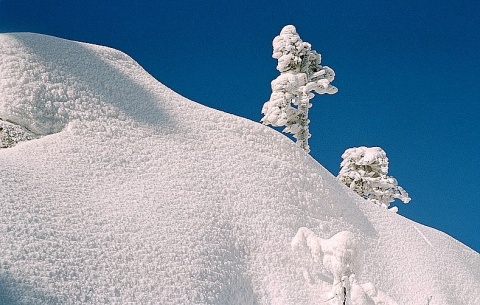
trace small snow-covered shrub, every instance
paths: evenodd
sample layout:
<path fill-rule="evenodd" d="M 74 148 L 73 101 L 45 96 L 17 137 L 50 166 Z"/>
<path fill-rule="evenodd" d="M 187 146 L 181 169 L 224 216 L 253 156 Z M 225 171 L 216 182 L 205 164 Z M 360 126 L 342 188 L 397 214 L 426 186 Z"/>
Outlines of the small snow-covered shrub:
<path fill-rule="evenodd" d="M 310 137 L 309 128 L 308 110 L 312 105 L 309 100 L 314 97 L 313 91 L 319 94 L 333 94 L 337 92 L 337 88 L 330 84 L 334 79 L 335 72 L 329 67 L 320 65 L 321 61 L 321 55 L 311 49 L 311 45 L 307 42 L 303 42 L 297 33 L 296 28 L 292 25 L 287 25 L 281 31 L 280 35 L 276 36 L 273 41 L 273 58 L 278 59 L 277 69 L 281 74 L 271 82 L 272 93 L 269 100 L 263 105 L 262 112 L 264 116 L 261 120 L 263 124 L 275 126 L 285 126 L 284 132 L 293 134 L 293 138 L 297 139 L 297 144 L 307 152 L 311 151 L 307 141 Z"/>
<path fill-rule="evenodd" d="M 399 199 L 407 204 L 411 199 L 403 188 L 399 186 L 396 179 L 387 175 L 389 162 L 385 152 L 381 147 L 366 147 L 362 146 L 348 149 L 342 155 L 343 160 L 341 163 L 341 169 L 338 176 L 339 180 L 362 197 L 374 203 L 383 207 L 388 208 L 395 199 Z M 393 211 L 397 211 L 397 208 L 392 208 Z"/>
<path fill-rule="evenodd" d="M 333 281 L 331 290 L 322 304 L 339 305 L 398 305 L 395 301 L 386 294 L 378 289 L 370 282 L 360 284 L 359 281 L 363 267 L 363 250 L 358 239 L 349 231 L 342 231 L 337 233 L 328 239 L 324 239 L 318 236 L 308 228 L 303 227 L 298 229 L 297 233 L 291 243 L 292 249 L 296 251 L 303 251 L 305 254 L 310 255 L 315 263 L 321 263 L 326 270 L 332 275 Z"/>
<path fill-rule="evenodd" d="M 326 270 L 331 273 L 334 279 L 334 285 L 342 280 L 342 277 L 360 273 L 362 269 L 362 252 L 354 235 L 348 231 L 343 231 L 336 234 L 328 239 L 324 239 L 317 236 L 309 228 L 301 227 L 292 241 L 292 249 L 297 250 L 303 248 L 309 251 L 315 262 L 322 263 Z"/>
<path fill-rule="evenodd" d="M 34 139 L 36 136 L 32 133 L 23 127 L 0 119 L 0 148 L 6 148 L 11 147 L 15 145 L 20 142 Z"/>
<path fill-rule="evenodd" d="M 316 235 L 309 229 L 304 227 L 299 229 L 292 241 L 292 248 L 295 250 L 303 250 L 310 254 L 315 262 L 321 263 L 324 267 L 333 277 L 332 289 L 328 297 L 328 302 L 332 301 L 332 304 L 341 304 L 346 300 L 350 290 L 350 278 L 354 277 L 356 273 L 360 273 L 362 268 L 361 252 L 353 233 L 346 231 L 340 232 L 328 239 L 324 239 Z"/>

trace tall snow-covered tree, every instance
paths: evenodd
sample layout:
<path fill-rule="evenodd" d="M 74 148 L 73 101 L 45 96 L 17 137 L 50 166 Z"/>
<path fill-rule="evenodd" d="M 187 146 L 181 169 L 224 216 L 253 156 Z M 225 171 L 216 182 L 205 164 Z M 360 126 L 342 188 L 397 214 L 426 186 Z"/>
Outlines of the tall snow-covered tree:
<path fill-rule="evenodd" d="M 310 151 L 308 140 L 311 136 L 309 132 L 309 127 L 308 110 L 313 105 L 309 102 L 314 96 L 314 92 L 321 94 L 334 94 L 339 90 L 331 84 L 335 74 L 331 68 L 321 65 L 321 55 L 311 48 L 311 44 L 307 42 L 302 41 L 293 25 L 287 25 L 281 31 L 280 35 L 276 36 L 273 41 L 273 53 L 272 57 L 278 60 L 277 69 L 281 74 L 271 82 L 272 93 L 269 100 L 263 105 L 262 112 L 264 116 L 261 121 L 264 125 L 281 126 L 285 126 L 284 132 L 293 134 L 293 137 L 297 140 L 297 144 L 307 152 Z"/>
<path fill-rule="evenodd" d="M 396 179 L 387 175 L 389 162 L 385 152 L 381 147 L 366 147 L 362 146 L 348 149 L 342 155 L 343 160 L 341 163 L 341 169 L 338 176 L 338 179 L 362 197 L 387 209 L 395 199 L 399 199 L 407 204 L 411 199 L 408 194 L 403 188 L 399 186 Z M 396 212 L 399 209 L 395 207 L 390 209 Z"/>

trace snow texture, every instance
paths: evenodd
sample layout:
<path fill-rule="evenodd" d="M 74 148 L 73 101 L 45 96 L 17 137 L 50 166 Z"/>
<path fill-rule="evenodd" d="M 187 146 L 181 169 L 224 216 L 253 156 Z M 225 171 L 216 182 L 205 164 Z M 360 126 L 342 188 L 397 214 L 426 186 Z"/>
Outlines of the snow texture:
<path fill-rule="evenodd" d="M 387 299 L 402 304 L 439 304 L 480 304 L 480 255 L 442 232 L 418 224 L 365 201 L 351 192 L 312 158 L 283 135 L 261 124 L 208 108 L 184 98 L 159 83 L 128 56 L 113 49 L 36 34 L 0 34 L 0 118 L 34 134 L 35 138 L 0 150 L 0 304 L 324 304 L 332 292 L 333 283 L 343 274 L 339 287 L 346 288 L 352 304 L 380 304 Z M 303 226 L 303 235 L 297 237 L 299 250 L 292 249 L 292 241 Z M 308 237 L 322 250 L 308 250 Z"/>

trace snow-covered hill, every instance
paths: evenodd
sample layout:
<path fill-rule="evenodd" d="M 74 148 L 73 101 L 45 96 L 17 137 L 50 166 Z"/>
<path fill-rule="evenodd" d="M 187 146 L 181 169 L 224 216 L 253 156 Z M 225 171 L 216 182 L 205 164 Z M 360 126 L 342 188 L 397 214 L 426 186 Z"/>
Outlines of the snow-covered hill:
<path fill-rule="evenodd" d="M 0 117 L 5 127 L 0 132 L 10 148 L 0 148 L 0 304 L 343 304 L 343 297 L 347 298 L 346 304 L 480 304 L 480 255 L 447 235 L 364 201 L 339 184 L 331 174 L 283 135 L 261 124 L 208 108 L 184 98 L 159 83 L 128 56 L 113 49 L 36 34 L 0 34 Z"/>

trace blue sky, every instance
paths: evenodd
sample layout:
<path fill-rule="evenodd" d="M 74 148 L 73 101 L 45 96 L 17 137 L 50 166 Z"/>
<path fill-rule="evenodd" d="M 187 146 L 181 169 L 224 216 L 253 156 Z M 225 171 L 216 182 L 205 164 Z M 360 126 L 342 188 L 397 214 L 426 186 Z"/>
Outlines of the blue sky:
<path fill-rule="evenodd" d="M 36 32 L 113 47 L 129 54 L 157 79 L 182 95 L 205 105 L 257 121 L 262 117 L 260 110 L 270 95 L 270 83 L 278 74 L 275 60 L 271 58 L 271 41 L 287 23 L 295 25 L 302 39 L 311 43 L 314 49 L 322 55 L 322 64 L 330 66 L 337 73 L 333 84 L 339 88 L 337 95 L 319 95 L 312 100 L 313 106 L 310 112 L 311 154 L 331 172 L 337 175 L 343 150 L 356 146 L 381 146 L 390 158 L 390 172 L 409 193 L 412 199 L 409 205 L 398 203 L 401 215 L 445 232 L 480 252 L 480 185 L 480 104 L 480 55 L 480 28 L 478 24 L 480 2 L 473 0 L 415 0 L 393 1 L 376 0 L 296 1 L 189 1 L 112 1 L 0 0 L 0 32 Z"/>

